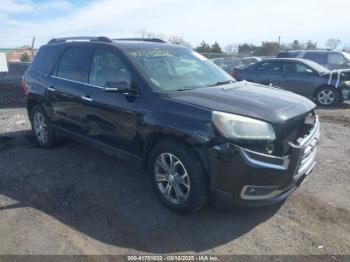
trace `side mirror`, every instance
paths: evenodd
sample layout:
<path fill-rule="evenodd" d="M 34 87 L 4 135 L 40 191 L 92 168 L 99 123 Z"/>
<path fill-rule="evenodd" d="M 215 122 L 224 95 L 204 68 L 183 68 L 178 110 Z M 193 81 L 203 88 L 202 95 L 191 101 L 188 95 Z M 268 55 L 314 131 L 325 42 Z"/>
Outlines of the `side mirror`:
<path fill-rule="evenodd" d="M 121 78 L 117 80 L 119 81 L 113 82 L 109 81 L 105 83 L 104 91 L 109 92 L 125 93 L 130 91 L 131 87 L 131 83 L 128 79 L 124 78 Z"/>

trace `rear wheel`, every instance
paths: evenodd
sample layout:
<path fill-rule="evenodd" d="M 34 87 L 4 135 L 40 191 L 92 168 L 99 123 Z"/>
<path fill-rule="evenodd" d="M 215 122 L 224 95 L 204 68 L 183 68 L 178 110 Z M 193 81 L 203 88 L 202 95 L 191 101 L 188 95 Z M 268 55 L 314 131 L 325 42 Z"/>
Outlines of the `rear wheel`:
<path fill-rule="evenodd" d="M 327 107 L 336 105 L 339 101 L 339 95 L 336 89 L 332 87 L 321 87 L 316 93 L 316 97 L 315 95 L 316 101 L 316 103 L 320 106 L 327 106 Z"/>
<path fill-rule="evenodd" d="M 55 130 L 53 128 L 50 120 L 47 116 L 43 109 L 39 106 L 34 106 L 30 112 L 30 118 L 33 132 L 37 142 L 40 146 L 46 148 L 50 148 L 54 145 L 56 138 Z"/>
<path fill-rule="evenodd" d="M 208 185 L 207 178 L 201 163 L 192 150 L 183 144 L 172 141 L 165 141 L 167 142 L 162 142 L 153 149 L 149 158 L 148 167 L 154 188 L 163 204 L 174 211 L 190 213 L 197 211 L 206 204 L 208 196 L 207 189 Z"/>

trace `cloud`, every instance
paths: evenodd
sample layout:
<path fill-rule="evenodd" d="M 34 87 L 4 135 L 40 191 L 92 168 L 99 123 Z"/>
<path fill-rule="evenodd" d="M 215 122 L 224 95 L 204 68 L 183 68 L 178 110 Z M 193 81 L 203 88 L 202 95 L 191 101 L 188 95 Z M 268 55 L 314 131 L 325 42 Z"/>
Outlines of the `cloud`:
<path fill-rule="evenodd" d="M 8 12 L 31 12 L 39 16 L 43 9 L 48 10 L 55 9 L 66 10 L 59 16 L 54 16 L 38 21 L 18 19 L 11 17 L 3 18 L 0 27 L 0 46 L 3 42 L 1 36 L 12 37 L 12 43 L 24 43 L 20 41 L 29 41 L 33 35 L 37 36 L 38 43 L 42 44 L 53 37 L 80 35 L 104 35 L 112 37 L 132 37 L 139 29 L 144 28 L 148 31 L 168 35 L 178 35 L 195 45 L 204 40 L 212 43 L 216 41 L 223 45 L 234 43 L 250 42 L 258 44 L 262 41 L 277 41 L 278 36 L 282 36 L 282 42 L 288 43 L 296 39 L 303 41 L 311 40 L 319 42 L 319 46 L 323 45 L 329 37 L 338 38 L 348 41 L 348 12 L 350 5 L 349 0 L 333 0 L 331 5 L 328 0 L 287 0 L 283 1 L 273 0 L 262 1 L 258 0 L 234 1 L 228 0 L 215 1 L 209 0 L 150 0 L 146 1 L 142 0 L 125 1 L 119 0 L 95 0 L 86 4 L 77 5 L 65 0 L 46 2 L 39 4 L 29 0 L 21 1 L 17 0 L 1 0 L 13 6 L 12 11 L 5 7 Z M 3 3 L 0 8 L 0 15 L 4 10 Z"/>
<path fill-rule="evenodd" d="M 30 0 L 24 0 L 20 1 L 16 0 L 1 0 L 0 9 L 0 13 L 7 13 L 11 14 L 16 13 L 25 13 L 34 12 L 52 9 L 61 9 L 68 10 L 74 6 L 68 1 L 64 0 L 60 0 L 45 2 L 37 3 Z"/>

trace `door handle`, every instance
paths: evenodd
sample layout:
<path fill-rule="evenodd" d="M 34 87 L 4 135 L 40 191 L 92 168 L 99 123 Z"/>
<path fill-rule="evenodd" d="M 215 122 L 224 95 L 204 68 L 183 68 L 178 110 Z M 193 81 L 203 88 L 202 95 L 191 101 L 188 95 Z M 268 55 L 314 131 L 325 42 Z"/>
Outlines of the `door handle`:
<path fill-rule="evenodd" d="M 81 99 L 89 102 L 92 102 L 94 100 L 90 97 L 86 96 L 81 96 Z"/>
<path fill-rule="evenodd" d="M 56 89 L 52 87 L 51 87 L 46 88 L 50 91 L 54 92 Z"/>

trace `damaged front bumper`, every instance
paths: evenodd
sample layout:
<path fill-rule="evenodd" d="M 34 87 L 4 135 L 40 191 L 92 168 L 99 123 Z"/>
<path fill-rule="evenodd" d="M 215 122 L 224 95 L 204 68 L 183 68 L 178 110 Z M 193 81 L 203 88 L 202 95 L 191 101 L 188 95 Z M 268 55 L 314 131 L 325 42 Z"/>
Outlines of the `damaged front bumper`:
<path fill-rule="evenodd" d="M 287 198 L 303 181 L 313 168 L 316 162 L 317 146 L 320 134 L 319 129 L 320 124 L 317 116 L 315 116 L 315 122 L 313 127 L 307 136 L 299 139 L 297 143 L 290 143 L 291 149 L 290 153 L 283 157 L 278 157 L 260 153 L 249 150 L 230 143 L 215 146 L 211 148 L 209 153 L 210 165 L 211 197 L 215 200 L 222 202 L 227 202 L 244 205 L 264 205 L 275 204 Z"/>

